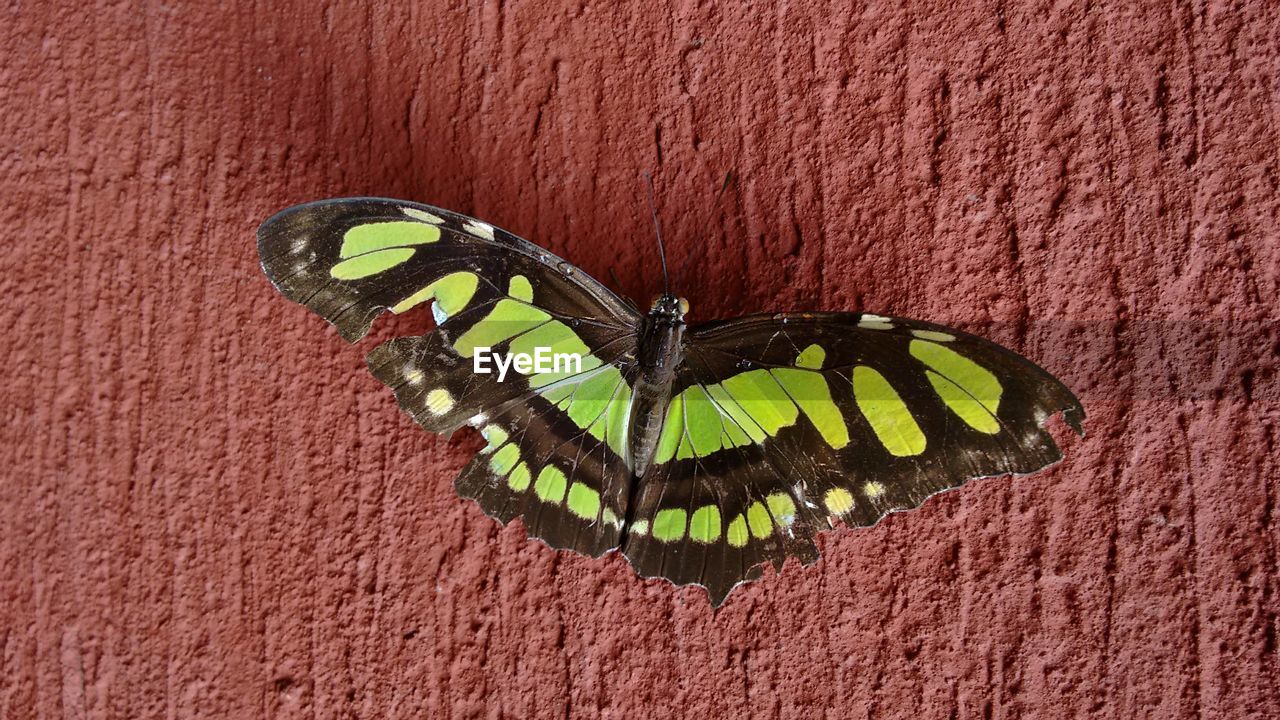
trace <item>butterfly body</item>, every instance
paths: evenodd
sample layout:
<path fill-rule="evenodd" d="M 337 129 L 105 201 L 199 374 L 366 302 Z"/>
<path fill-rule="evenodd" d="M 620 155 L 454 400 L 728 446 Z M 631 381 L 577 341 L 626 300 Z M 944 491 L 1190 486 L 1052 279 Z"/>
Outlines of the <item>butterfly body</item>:
<path fill-rule="evenodd" d="M 663 421 L 672 397 L 671 390 L 676 377 L 676 372 L 684 357 L 684 308 L 688 304 L 670 294 L 664 294 L 655 301 L 639 332 L 638 357 L 639 375 L 635 386 L 630 426 L 631 430 L 630 457 L 634 475 L 643 478 L 656 448 Z"/>
<path fill-rule="evenodd" d="M 263 269 L 280 292 L 326 318 L 351 342 L 366 335 L 376 315 L 429 305 L 438 327 L 424 336 L 391 339 L 368 353 L 370 371 L 393 390 L 402 408 L 426 430 L 444 434 L 470 424 L 488 441 L 454 482 L 457 492 L 503 523 L 522 517 L 526 531 L 547 544 L 592 556 L 618 551 L 644 576 L 703 586 L 718 606 L 733 588 L 792 557 L 807 565 L 818 558 L 814 536 L 837 521 L 853 526 L 871 526 L 888 512 L 916 507 L 931 495 L 983 476 L 1033 473 L 1062 457 L 1044 423 L 1057 413 L 1079 432 L 1084 409 L 1064 385 L 1028 360 L 978 337 L 930 323 L 863 313 L 767 313 L 686 326 L 687 303 L 665 291 L 645 315 L 561 258 L 498 228 L 443 209 L 395 200 L 354 197 L 288 208 L 262 225 L 257 240 Z M 483 349 L 512 354 L 539 349 L 582 357 L 578 369 L 534 369 L 504 382 L 475 368 Z"/>

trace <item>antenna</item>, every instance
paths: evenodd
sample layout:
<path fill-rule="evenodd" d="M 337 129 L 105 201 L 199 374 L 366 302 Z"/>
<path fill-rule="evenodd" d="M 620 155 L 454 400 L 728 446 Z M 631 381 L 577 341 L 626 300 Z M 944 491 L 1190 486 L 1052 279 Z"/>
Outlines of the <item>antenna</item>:
<path fill-rule="evenodd" d="M 654 200 L 654 194 L 652 180 L 650 175 L 647 171 L 642 173 L 646 186 L 648 203 L 654 225 L 659 250 L 664 282 L 664 295 L 670 295 L 670 288 L 664 244 L 662 238 L 659 220 Z"/>

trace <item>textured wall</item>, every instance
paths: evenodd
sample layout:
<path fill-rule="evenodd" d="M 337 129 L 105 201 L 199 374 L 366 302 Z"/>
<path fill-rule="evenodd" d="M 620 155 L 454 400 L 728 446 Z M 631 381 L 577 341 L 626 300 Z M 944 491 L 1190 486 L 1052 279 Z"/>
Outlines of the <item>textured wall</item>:
<path fill-rule="evenodd" d="M 1277 340 L 1280 10 L 1269 2 L 1027 3 L 676 3 L 548 2 L 334 3 L 10 3 L 0 11 L 0 215 L 7 230 L 0 277 L 4 342 L 0 507 L 0 717 L 820 717 L 1278 717 Z M 978 481 L 871 529 L 825 534 L 822 561 L 750 584 L 714 614 L 701 591 L 636 579 L 622 558 L 588 561 L 524 540 L 520 525 L 501 528 L 452 493 L 451 480 L 477 442 L 468 432 L 447 441 L 418 431 L 330 328 L 272 290 L 258 269 L 252 231 L 265 216 L 293 202 L 346 194 L 400 195 L 471 213 L 543 243 L 601 278 L 615 265 L 625 292 L 647 298 L 658 279 L 637 172 L 652 169 L 676 261 L 693 258 L 683 282 L 700 319 L 761 308 L 859 309 L 934 319 L 990 335 L 1045 365 L 1079 393 L 1090 414 L 1086 439 L 1059 431 L 1068 459 L 1041 475 Z M 726 168 L 742 176 L 710 223 L 710 199 Z"/>

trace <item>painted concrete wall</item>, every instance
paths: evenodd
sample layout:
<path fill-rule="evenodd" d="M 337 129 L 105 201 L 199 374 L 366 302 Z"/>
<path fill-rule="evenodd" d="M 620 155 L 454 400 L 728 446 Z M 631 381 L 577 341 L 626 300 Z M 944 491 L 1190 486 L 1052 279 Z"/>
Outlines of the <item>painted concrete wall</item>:
<path fill-rule="evenodd" d="M 617 3 L 605 2 L 333 3 L 11 3 L 0 11 L 0 183 L 3 394 L 0 500 L 0 716 L 7 718 L 484 717 L 1260 718 L 1277 716 L 1277 290 L 1280 268 L 1277 6 L 1268 2 L 1028 3 Z M 659 281 L 637 174 L 652 169 L 674 256 L 699 319 L 764 309 L 859 309 L 948 322 L 1013 346 L 1065 379 L 1090 411 L 1084 440 L 1059 428 L 1068 459 L 1039 476 L 981 480 L 871 529 L 827 533 L 817 565 L 767 575 L 712 613 L 701 591 L 636 579 L 622 558 L 590 561 L 526 541 L 518 524 L 502 529 L 452 492 L 451 479 L 479 443 L 469 432 L 445 441 L 417 430 L 363 367 L 362 352 L 271 289 L 258 269 L 252 231 L 268 214 L 295 202 L 354 193 L 409 197 L 468 212 L 542 243 L 602 279 L 615 266 L 624 292 L 647 299 Z M 714 217 L 709 204 L 728 168 L 741 176 Z"/>

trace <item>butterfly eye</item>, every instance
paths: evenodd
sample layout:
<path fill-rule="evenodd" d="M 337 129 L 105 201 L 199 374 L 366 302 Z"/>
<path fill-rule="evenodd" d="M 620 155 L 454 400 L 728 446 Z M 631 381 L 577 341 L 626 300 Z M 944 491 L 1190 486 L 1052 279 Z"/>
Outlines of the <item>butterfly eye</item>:
<path fill-rule="evenodd" d="M 683 315 L 689 313 L 690 306 L 688 300 L 684 298 L 679 298 L 678 302 L 679 306 L 680 313 Z"/>

